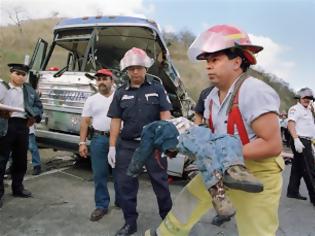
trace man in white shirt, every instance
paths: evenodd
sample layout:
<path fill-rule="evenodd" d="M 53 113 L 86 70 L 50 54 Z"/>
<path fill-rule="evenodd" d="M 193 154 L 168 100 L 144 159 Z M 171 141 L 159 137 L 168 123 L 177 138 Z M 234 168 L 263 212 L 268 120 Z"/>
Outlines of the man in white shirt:
<path fill-rule="evenodd" d="M 86 101 L 82 113 L 82 117 L 80 129 L 80 135 L 79 152 L 82 157 L 87 158 L 88 154 L 88 149 L 86 141 L 88 134 L 88 128 L 91 123 L 92 128 L 91 133 L 92 138 L 90 145 L 90 152 L 92 167 L 95 189 L 95 202 L 96 208 L 92 213 L 90 217 L 90 221 L 97 221 L 107 214 L 110 200 L 107 185 L 108 171 L 109 173 L 107 156 L 109 148 L 109 132 L 111 119 L 107 115 L 108 110 L 113 98 L 113 81 L 112 72 L 106 69 L 99 69 L 94 76 L 99 92 L 91 96 Z M 115 200 L 115 205 L 119 206 L 119 202 Z M 115 194 L 116 200 L 118 196 Z"/>
<path fill-rule="evenodd" d="M 302 176 L 307 187 L 311 203 L 315 206 L 315 174 L 314 155 L 312 151 L 312 140 L 315 139 L 315 120 L 313 112 L 315 112 L 311 110 L 311 101 L 314 100 L 314 95 L 312 90 L 308 88 L 302 88 L 297 94 L 298 103 L 290 108 L 288 114 L 288 128 L 294 141 L 291 146 L 294 156 L 292 163 L 290 179 L 287 191 L 287 197 L 291 198 L 295 198 L 301 200 L 306 200 L 307 198 L 300 195 L 299 191 L 300 183 Z"/>

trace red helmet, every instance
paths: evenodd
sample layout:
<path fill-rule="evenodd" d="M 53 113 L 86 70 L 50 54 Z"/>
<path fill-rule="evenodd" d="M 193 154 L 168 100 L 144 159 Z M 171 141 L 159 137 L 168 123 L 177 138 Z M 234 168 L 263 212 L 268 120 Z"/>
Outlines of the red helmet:
<path fill-rule="evenodd" d="M 260 52 L 263 48 L 263 47 L 252 44 L 247 33 L 233 26 L 227 25 L 217 25 L 210 28 L 206 31 L 200 34 L 190 46 L 188 52 L 189 57 L 193 60 L 206 60 L 206 54 L 213 53 L 226 49 L 231 48 L 238 48 L 242 49 L 244 56 L 250 64 L 256 64 L 256 59 L 254 54 Z"/>

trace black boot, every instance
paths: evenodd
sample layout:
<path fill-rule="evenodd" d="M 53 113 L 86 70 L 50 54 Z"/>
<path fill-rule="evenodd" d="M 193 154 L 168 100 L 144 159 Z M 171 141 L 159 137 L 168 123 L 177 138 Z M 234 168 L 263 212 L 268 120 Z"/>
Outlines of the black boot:
<path fill-rule="evenodd" d="M 41 166 L 39 165 L 35 166 L 34 166 L 32 175 L 39 175 L 41 172 Z"/>
<path fill-rule="evenodd" d="M 28 198 L 32 197 L 32 193 L 28 190 L 23 188 L 22 190 L 13 190 L 13 196 L 15 197 Z"/>
<path fill-rule="evenodd" d="M 137 233 L 137 225 L 135 224 L 127 224 L 127 223 L 114 235 L 117 236 L 126 236 L 134 234 L 136 231 Z"/>
<path fill-rule="evenodd" d="M 294 198 L 300 200 L 307 200 L 307 197 L 301 195 L 300 193 L 296 194 L 289 194 L 288 192 L 287 197 L 290 198 Z"/>

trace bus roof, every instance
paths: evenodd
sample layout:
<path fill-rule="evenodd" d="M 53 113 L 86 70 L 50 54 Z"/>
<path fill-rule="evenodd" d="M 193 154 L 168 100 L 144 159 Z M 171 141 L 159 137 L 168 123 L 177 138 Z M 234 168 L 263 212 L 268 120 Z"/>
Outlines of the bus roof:
<path fill-rule="evenodd" d="M 75 28 L 101 26 L 106 26 L 108 25 L 113 26 L 117 25 L 118 26 L 141 26 L 151 28 L 157 32 L 160 32 L 158 24 L 155 21 L 144 18 L 128 16 L 95 16 L 91 17 L 71 18 L 64 19 L 59 22 L 54 28 L 54 31 L 67 28 Z"/>

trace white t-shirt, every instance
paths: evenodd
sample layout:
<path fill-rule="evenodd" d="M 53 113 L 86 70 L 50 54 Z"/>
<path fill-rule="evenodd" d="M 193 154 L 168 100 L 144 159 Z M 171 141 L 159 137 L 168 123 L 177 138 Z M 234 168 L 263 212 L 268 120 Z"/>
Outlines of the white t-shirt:
<path fill-rule="evenodd" d="M 108 97 L 106 97 L 100 94 L 101 93 L 97 93 L 87 98 L 83 108 L 82 115 L 82 117 L 91 117 L 92 119 L 92 125 L 94 129 L 101 131 L 109 131 L 110 129 L 110 124 L 111 120 L 107 115 L 109 107 L 113 99 L 113 97 L 114 93 L 113 93 Z"/>
<path fill-rule="evenodd" d="M 294 121 L 296 125 L 295 128 L 298 136 L 308 137 L 311 138 L 315 138 L 315 125 L 313 116 L 310 109 L 305 107 L 299 103 L 297 103 L 297 104 L 291 107 L 288 112 L 288 120 Z"/>
<path fill-rule="evenodd" d="M 257 137 L 251 127 L 251 123 L 257 118 L 262 115 L 266 113 L 271 112 L 279 113 L 280 99 L 277 93 L 268 85 L 262 81 L 252 77 L 248 77 L 243 83 L 240 88 L 239 93 L 239 107 L 249 139 L 253 140 Z M 228 93 L 221 105 L 219 99 L 218 88 L 215 87 L 210 93 L 205 100 L 205 108 L 204 117 L 207 121 L 209 118 L 210 108 L 209 110 L 210 101 L 213 100 L 212 111 L 212 120 L 216 134 L 227 134 L 227 121 L 228 117 L 227 112 L 228 107 L 235 84 L 237 79 L 232 85 L 228 92 Z M 235 130 L 234 134 L 238 136 L 238 131 L 235 126 Z"/>

